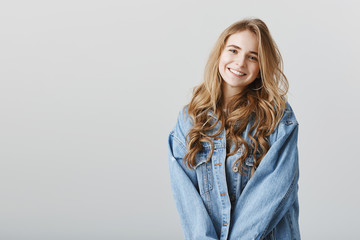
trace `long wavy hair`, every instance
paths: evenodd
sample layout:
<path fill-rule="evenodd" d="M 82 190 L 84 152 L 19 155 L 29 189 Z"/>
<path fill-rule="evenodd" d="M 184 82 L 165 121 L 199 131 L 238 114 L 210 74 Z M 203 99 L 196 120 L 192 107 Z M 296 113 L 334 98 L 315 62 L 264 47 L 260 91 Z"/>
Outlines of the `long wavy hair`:
<path fill-rule="evenodd" d="M 204 142 L 208 142 L 211 146 L 211 150 L 206 161 L 210 161 L 214 148 L 213 138 L 220 135 L 225 127 L 226 133 L 227 157 L 233 155 L 242 147 L 244 152 L 233 164 L 238 164 L 240 173 L 244 174 L 246 158 L 252 155 L 254 162 L 251 171 L 252 175 L 269 149 L 270 147 L 268 139 L 269 135 L 273 132 L 283 116 L 286 102 L 286 96 L 288 89 L 288 82 L 286 77 L 283 72 L 283 63 L 281 55 L 278 48 L 271 35 L 265 23 L 259 19 L 245 19 L 233 24 L 223 31 L 217 40 L 211 52 L 205 67 L 204 76 L 204 81 L 198 86 L 194 88 L 192 98 L 188 105 L 188 113 L 191 118 L 193 125 L 187 136 L 187 152 L 183 160 L 189 168 L 196 166 L 196 155 L 202 151 Z M 226 41 L 232 34 L 240 32 L 248 29 L 256 35 L 258 42 L 258 57 L 260 72 L 260 77 L 256 79 L 238 94 L 234 95 L 226 107 L 228 111 L 223 111 L 224 103 L 222 88 L 222 84 L 223 80 L 219 71 L 219 62 L 220 56 L 225 47 Z M 242 135 L 248 124 L 251 123 L 247 141 Z M 210 135 L 211 130 L 214 130 L 217 124 L 220 124 L 220 128 L 214 133 Z M 229 147 L 235 145 L 234 149 Z"/>

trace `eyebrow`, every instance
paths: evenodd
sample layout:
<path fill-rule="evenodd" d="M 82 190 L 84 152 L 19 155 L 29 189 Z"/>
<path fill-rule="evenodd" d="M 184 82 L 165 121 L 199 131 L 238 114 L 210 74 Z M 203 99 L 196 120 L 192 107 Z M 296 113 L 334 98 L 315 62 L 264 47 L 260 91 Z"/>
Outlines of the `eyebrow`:
<path fill-rule="evenodd" d="M 241 50 L 241 48 L 235 45 L 229 45 L 227 46 L 228 48 L 231 47 Z M 257 55 L 258 55 L 258 53 L 254 51 L 250 51 L 250 53 Z"/>

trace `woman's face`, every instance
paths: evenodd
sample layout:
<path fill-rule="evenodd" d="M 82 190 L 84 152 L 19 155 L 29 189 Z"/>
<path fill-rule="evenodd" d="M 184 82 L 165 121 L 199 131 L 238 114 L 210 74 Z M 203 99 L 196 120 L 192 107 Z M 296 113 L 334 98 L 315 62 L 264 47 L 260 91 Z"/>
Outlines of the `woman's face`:
<path fill-rule="evenodd" d="M 224 48 L 221 54 L 219 62 L 219 71 L 223 79 L 223 88 L 226 93 L 232 95 L 239 93 L 243 90 L 256 79 L 259 75 L 258 48 L 258 42 L 257 38 L 255 34 L 248 30 L 245 30 L 231 35 L 227 40 Z"/>

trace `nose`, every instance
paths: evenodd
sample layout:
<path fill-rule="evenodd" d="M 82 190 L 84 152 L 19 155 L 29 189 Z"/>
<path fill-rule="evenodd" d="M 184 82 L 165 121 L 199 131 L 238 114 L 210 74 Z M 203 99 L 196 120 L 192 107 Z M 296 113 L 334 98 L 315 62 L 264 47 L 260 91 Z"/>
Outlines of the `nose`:
<path fill-rule="evenodd" d="M 240 54 L 239 54 L 236 60 L 236 64 L 240 67 L 245 67 L 246 65 L 246 59 L 244 55 Z"/>

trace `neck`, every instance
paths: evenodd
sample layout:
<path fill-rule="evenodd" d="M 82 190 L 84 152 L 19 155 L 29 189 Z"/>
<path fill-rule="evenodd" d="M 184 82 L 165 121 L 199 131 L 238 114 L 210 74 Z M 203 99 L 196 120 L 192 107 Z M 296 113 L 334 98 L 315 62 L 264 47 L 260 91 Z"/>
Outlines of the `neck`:
<path fill-rule="evenodd" d="M 222 90 L 223 92 L 223 104 L 224 102 L 223 108 L 226 109 L 233 96 L 241 92 L 243 90 L 237 87 L 233 87 L 225 83 L 224 82 Z"/>

